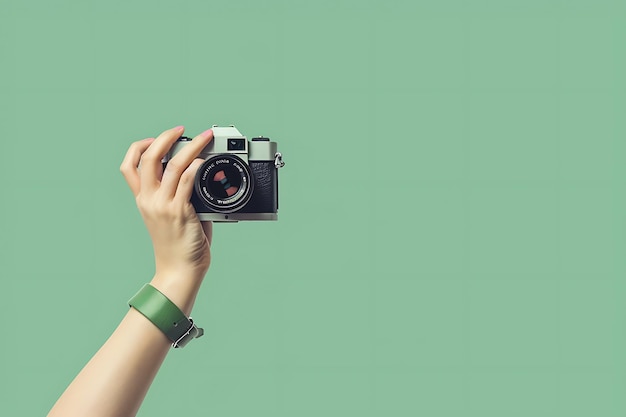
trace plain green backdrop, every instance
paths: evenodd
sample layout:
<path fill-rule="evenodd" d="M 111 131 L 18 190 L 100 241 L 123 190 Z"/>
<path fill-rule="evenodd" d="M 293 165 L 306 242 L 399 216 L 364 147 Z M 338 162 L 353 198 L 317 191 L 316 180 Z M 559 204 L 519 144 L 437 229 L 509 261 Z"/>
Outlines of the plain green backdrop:
<path fill-rule="evenodd" d="M 2 337 L 0 351 L 0 416 L 44 416 L 74 377 L 110 335 L 126 313 L 128 299 L 154 274 L 151 242 L 118 167 L 130 143 L 183 123 L 192 136 L 215 124 L 235 124 L 247 137 L 266 135 L 277 141 L 287 164 L 280 172 L 279 222 L 216 224 L 212 265 L 191 314 L 207 333 L 182 350 L 171 351 L 144 401 L 138 416 L 363 417 L 609 417 L 626 415 L 626 167 L 626 82 L 626 4 L 622 1 L 509 0 L 369 1 L 15 1 L 0 4 L 0 257 Z"/>

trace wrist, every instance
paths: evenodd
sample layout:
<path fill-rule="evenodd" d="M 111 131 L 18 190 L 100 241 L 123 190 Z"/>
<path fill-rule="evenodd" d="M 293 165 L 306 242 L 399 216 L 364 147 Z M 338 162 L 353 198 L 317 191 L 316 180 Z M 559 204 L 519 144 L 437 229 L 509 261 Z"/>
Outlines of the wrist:
<path fill-rule="evenodd" d="M 154 287 L 162 293 L 176 305 L 186 316 L 190 315 L 193 306 L 202 281 L 202 279 L 190 279 L 190 277 L 179 274 L 169 274 L 165 275 L 156 273 L 150 283 Z"/>
<path fill-rule="evenodd" d="M 171 279 L 176 281 L 180 280 L 193 281 L 202 281 L 208 272 L 209 266 L 198 262 L 169 262 L 161 257 L 155 255 L 155 275 L 167 280 Z"/>

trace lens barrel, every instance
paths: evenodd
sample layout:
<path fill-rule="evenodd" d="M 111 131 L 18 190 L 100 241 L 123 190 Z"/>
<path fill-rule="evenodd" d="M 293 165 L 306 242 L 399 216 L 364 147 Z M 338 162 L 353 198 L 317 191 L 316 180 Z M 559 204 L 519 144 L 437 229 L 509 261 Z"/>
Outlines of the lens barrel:
<path fill-rule="evenodd" d="M 234 212 L 244 206 L 252 196 L 254 184 L 252 173 L 247 163 L 237 156 L 232 154 L 220 154 L 205 160 L 198 170 L 196 176 L 194 185 L 196 194 L 200 197 L 201 202 L 215 212 L 226 213 Z"/>

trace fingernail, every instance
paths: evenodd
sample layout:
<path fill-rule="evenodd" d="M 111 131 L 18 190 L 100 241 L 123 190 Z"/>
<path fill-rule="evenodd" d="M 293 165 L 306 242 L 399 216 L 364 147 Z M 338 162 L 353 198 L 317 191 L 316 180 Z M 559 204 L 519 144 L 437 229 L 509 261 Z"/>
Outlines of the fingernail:
<path fill-rule="evenodd" d="M 184 129 L 184 127 L 185 126 L 181 125 L 179 126 L 178 126 L 172 129 L 176 130 L 174 131 L 179 131 Z"/>
<path fill-rule="evenodd" d="M 205 131 L 200 134 L 200 135 L 204 137 L 208 137 L 211 134 L 212 130 L 213 129 L 209 129 Z"/>

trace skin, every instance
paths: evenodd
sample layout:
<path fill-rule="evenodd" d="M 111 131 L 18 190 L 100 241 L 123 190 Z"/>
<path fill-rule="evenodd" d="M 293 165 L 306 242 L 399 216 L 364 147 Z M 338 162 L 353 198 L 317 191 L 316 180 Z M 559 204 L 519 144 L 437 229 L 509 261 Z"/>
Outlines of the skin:
<path fill-rule="evenodd" d="M 155 257 L 155 274 L 150 283 L 165 295 L 189 317 L 197 294 L 211 262 L 210 248 L 212 236 L 212 222 L 200 222 L 190 201 L 195 174 L 203 160 L 196 158 L 200 152 L 213 138 L 213 132 L 208 130 L 197 136 L 171 159 L 164 172 L 160 161 L 184 131 L 184 126 L 163 131 L 157 138 L 149 138 L 132 143 L 120 167 L 121 172 L 129 185 L 152 240 Z M 49 412 L 48 417 L 118 417 L 135 416 L 168 352 L 172 343 L 155 325 L 133 308 L 131 308 L 111 336 L 89 361 L 63 393 Z"/>

